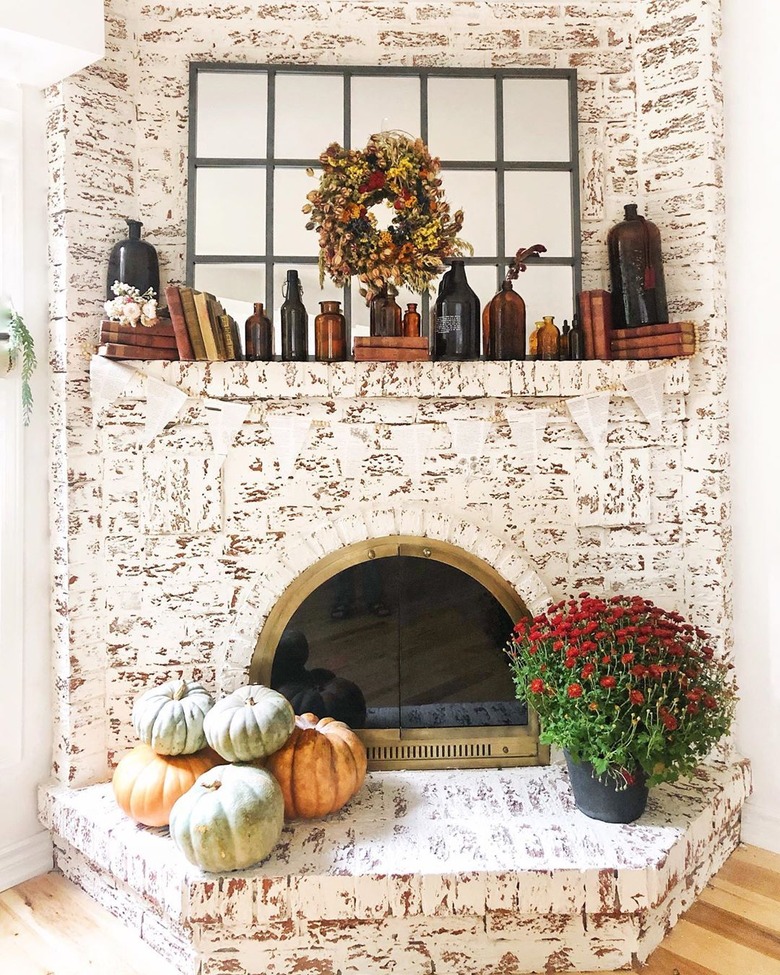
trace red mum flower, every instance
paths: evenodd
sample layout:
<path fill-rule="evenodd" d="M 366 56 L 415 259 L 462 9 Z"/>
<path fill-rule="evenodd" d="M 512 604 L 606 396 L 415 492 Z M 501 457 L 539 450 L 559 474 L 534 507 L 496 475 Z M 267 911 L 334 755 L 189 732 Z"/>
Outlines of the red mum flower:
<path fill-rule="evenodd" d="M 529 688 L 531 693 L 538 694 L 542 693 L 544 689 L 544 681 L 540 678 L 534 678 L 530 683 Z"/>
<path fill-rule="evenodd" d="M 611 675 L 608 675 L 602 678 L 601 678 L 599 682 L 602 687 L 609 689 L 615 687 L 617 683 L 615 677 Z"/>
<path fill-rule="evenodd" d="M 578 698 L 582 696 L 583 690 L 580 684 L 574 683 L 570 684 L 567 690 L 568 697 L 573 698 Z"/>
<path fill-rule="evenodd" d="M 590 677 L 594 673 L 595 667 L 594 663 L 589 662 L 584 665 L 581 672 L 581 676 L 584 678 Z"/>
<path fill-rule="evenodd" d="M 644 696 L 640 690 L 632 689 L 629 693 L 629 698 L 631 703 L 637 705 L 643 704 L 645 700 Z"/>

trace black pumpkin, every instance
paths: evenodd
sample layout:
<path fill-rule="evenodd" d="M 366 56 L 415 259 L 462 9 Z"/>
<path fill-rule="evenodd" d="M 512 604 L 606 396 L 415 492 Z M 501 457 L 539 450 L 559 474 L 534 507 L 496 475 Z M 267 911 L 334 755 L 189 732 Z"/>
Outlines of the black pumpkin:
<path fill-rule="evenodd" d="M 272 665 L 271 686 L 277 689 L 281 683 L 300 682 L 305 682 L 305 665 L 309 656 L 309 646 L 305 634 L 299 630 L 285 630 L 279 641 Z"/>
<path fill-rule="evenodd" d="M 275 688 L 280 693 L 289 701 L 297 715 L 308 713 L 312 713 L 318 716 L 326 716 L 324 700 L 317 688 L 307 681 L 303 680 L 284 683 Z"/>

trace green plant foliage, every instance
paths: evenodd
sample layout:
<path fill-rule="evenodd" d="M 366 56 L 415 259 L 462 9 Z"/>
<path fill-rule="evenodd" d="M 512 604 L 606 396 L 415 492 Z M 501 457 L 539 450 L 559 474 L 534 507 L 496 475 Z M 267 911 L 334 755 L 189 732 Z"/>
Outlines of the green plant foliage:
<path fill-rule="evenodd" d="M 37 365 L 33 339 L 22 317 L 14 309 L 10 309 L 8 316 L 8 323 L 10 339 L 10 358 L 12 369 L 21 358 L 22 400 L 23 420 L 25 426 L 29 425 L 32 413 L 33 399 L 30 383 L 33 372 Z"/>

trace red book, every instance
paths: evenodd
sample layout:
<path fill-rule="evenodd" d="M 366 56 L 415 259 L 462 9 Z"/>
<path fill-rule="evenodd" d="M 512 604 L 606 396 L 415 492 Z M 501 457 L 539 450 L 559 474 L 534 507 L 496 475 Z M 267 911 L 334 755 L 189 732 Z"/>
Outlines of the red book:
<path fill-rule="evenodd" d="M 100 346 L 97 354 L 108 358 L 150 360 L 165 360 L 170 361 L 178 359 L 178 354 L 175 349 L 167 350 L 145 346 L 107 343 Z"/>
<path fill-rule="evenodd" d="M 138 346 L 176 352 L 178 348 L 174 339 L 165 335 L 161 336 L 146 334 L 149 330 L 139 327 L 134 335 L 129 335 L 115 329 L 104 326 L 100 332 L 100 344 L 115 343 L 126 345 Z"/>
<path fill-rule="evenodd" d="M 175 341 L 174 331 L 171 322 L 166 319 L 158 318 L 154 325 L 147 327 L 140 325 L 132 326 L 109 320 L 102 320 L 100 328 L 113 330 L 123 335 L 131 337 L 135 336 L 141 332 L 149 336 L 166 336 Z"/>
<path fill-rule="evenodd" d="M 607 360 L 611 359 L 610 350 L 610 336 L 612 324 L 612 316 L 611 293 L 604 290 L 593 290 L 589 293 L 590 297 L 593 343 L 593 359 Z"/>
<path fill-rule="evenodd" d="M 674 343 L 665 345 L 653 345 L 642 348 L 613 348 L 612 357 L 616 360 L 629 360 L 633 359 L 642 360 L 694 355 L 696 351 L 695 343 L 681 340 Z"/>
<path fill-rule="evenodd" d="M 612 330 L 612 339 L 635 339 L 649 337 L 659 337 L 669 335 L 679 336 L 683 335 L 687 337 L 693 338 L 695 334 L 695 327 L 693 322 L 668 323 L 640 326 L 631 328 L 617 329 Z"/>
<path fill-rule="evenodd" d="M 639 350 L 649 348 L 661 348 L 668 345 L 689 344 L 695 344 L 695 339 L 693 335 L 679 334 L 669 334 L 656 337 L 622 338 L 613 338 L 611 344 L 612 350 Z"/>
<path fill-rule="evenodd" d="M 179 288 L 173 285 L 168 285 L 165 289 L 165 295 L 177 346 L 179 359 L 186 360 L 194 360 L 195 356 L 188 332 L 182 303 Z"/>
<path fill-rule="evenodd" d="M 587 291 L 583 291 L 578 295 L 579 313 L 579 319 L 583 335 L 584 353 L 584 359 L 594 359 L 594 346 L 593 323 L 591 300 L 591 293 Z"/>

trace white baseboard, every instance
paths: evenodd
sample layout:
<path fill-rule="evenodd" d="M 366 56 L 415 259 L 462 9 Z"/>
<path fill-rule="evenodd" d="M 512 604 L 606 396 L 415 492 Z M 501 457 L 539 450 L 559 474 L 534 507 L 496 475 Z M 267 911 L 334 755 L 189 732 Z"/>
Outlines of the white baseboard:
<path fill-rule="evenodd" d="M 42 831 L 29 838 L 0 849 L 0 892 L 52 869 L 52 843 L 49 831 Z"/>
<path fill-rule="evenodd" d="M 747 801 L 742 811 L 741 841 L 780 854 L 780 812 L 756 806 Z"/>

